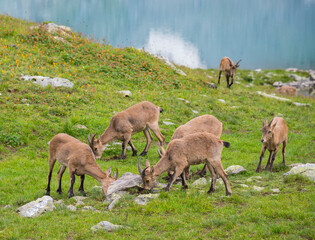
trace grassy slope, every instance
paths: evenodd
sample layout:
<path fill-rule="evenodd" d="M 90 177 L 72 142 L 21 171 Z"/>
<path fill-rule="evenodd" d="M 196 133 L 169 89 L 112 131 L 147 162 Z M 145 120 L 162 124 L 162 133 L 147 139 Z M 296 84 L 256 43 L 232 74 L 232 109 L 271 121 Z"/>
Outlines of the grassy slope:
<path fill-rule="evenodd" d="M 314 184 L 302 177 L 281 177 L 289 169 L 280 165 L 280 153 L 275 162 L 275 173 L 255 173 L 260 151 L 260 129 L 263 119 L 281 115 L 286 119 L 290 134 L 286 154 L 287 164 L 313 162 L 315 154 L 314 141 L 314 99 L 294 96 L 293 101 L 311 103 L 313 107 L 298 107 L 289 102 L 282 102 L 257 95 L 256 91 L 274 92 L 273 87 L 263 84 L 289 80 L 288 73 L 282 70 L 264 71 L 260 73 L 244 70 L 237 71 L 239 84 L 234 84 L 232 89 L 226 89 L 224 82 L 215 90 L 208 88 L 206 82 L 216 82 L 217 70 L 194 70 L 182 68 L 188 77 L 180 76 L 161 61 L 144 52 L 129 48 L 121 49 L 94 42 L 77 34 L 66 38 L 68 45 L 55 41 L 51 35 L 41 30 L 30 30 L 31 23 L 0 15 L 0 207 L 1 211 L 0 226 L 0 238 L 11 239 L 43 239 L 130 238 L 138 239 L 195 238 L 314 238 L 315 205 Z M 224 167 L 240 164 L 249 170 L 244 174 L 229 177 L 233 193 L 232 197 L 222 197 L 225 192 L 223 185 L 218 185 L 217 190 L 213 195 L 205 194 L 211 184 L 198 188 L 191 186 L 187 192 L 180 190 L 180 186 L 174 186 L 169 193 L 161 193 L 160 197 L 144 207 L 138 205 L 130 198 L 120 204 L 112 211 L 108 212 L 101 193 L 91 188 L 99 183 L 87 176 L 85 187 L 90 199 L 86 202 L 102 212 L 70 212 L 62 208 L 34 219 L 21 218 L 15 211 L 17 207 L 44 195 L 47 182 L 48 141 L 58 132 L 66 132 L 85 142 L 89 131 L 100 134 L 104 131 L 114 113 L 144 100 L 151 101 L 165 110 L 160 117 L 160 128 L 168 143 L 176 127 L 199 115 L 212 114 L 224 123 L 222 139 L 231 142 L 231 148 L 223 150 L 222 161 Z M 69 78 L 74 84 L 74 89 L 43 87 L 19 80 L 22 74 Z M 128 171 L 136 173 L 138 157 L 132 157 L 129 150 L 127 160 L 97 161 L 103 169 L 110 167 L 119 168 L 120 175 Z M 92 233 L 90 227 L 103 220 L 126 225 L 130 228 L 111 233 Z M 69 177 L 66 173 L 63 180 L 64 192 L 62 196 L 52 193 L 53 199 L 62 199 L 68 204 L 73 203 L 73 199 L 67 199 L 66 191 L 69 186 Z M 113 149 L 105 151 L 102 160 L 108 159 L 121 153 L 121 147 L 114 145 Z M 133 137 L 136 147 L 141 151 L 145 145 L 145 137 L 140 133 Z M 147 157 L 153 164 L 158 161 L 155 150 L 157 143 L 156 137 Z M 132 91 L 132 98 L 125 98 L 115 91 L 128 89 Z M 262 182 L 246 183 L 246 179 L 257 175 L 262 176 Z M 260 194 L 252 190 L 253 185 L 266 187 Z M 54 171 L 52 189 L 56 189 L 57 184 L 56 175 L 58 164 Z M 86 125 L 89 130 L 75 129 L 76 124 Z M 280 188 L 281 194 L 271 194 L 271 188 Z M 164 125 L 163 120 L 174 122 L 173 126 Z M 241 188 L 240 183 L 249 184 L 249 188 Z M 191 103 L 186 103 L 176 98 L 186 98 Z M 2 208 L 9 203 L 13 208 Z M 224 99 L 226 104 L 217 100 Z M 246 88 L 250 82 L 254 85 Z M 194 171 L 200 167 L 192 167 Z M 200 112 L 195 114 L 192 110 Z"/>

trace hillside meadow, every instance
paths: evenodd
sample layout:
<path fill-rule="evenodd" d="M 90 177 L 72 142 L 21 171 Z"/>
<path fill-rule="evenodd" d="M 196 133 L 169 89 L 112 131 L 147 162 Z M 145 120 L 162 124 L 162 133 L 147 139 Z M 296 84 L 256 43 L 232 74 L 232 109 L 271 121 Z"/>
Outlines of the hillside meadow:
<path fill-rule="evenodd" d="M 209 88 L 209 83 L 217 83 L 218 69 L 191 69 L 178 66 L 187 76 L 182 75 L 159 59 L 141 50 L 130 48 L 115 48 L 105 43 L 99 43 L 78 33 L 63 34 L 59 32 L 50 33 L 42 27 L 29 28 L 38 25 L 0 14 L 0 237 L 6 239 L 223 239 L 315 239 L 315 184 L 301 175 L 282 177 L 292 163 L 313 163 L 315 154 L 314 99 L 305 96 L 287 97 L 293 101 L 282 101 L 258 95 L 257 91 L 274 94 L 273 82 L 279 81 L 286 82 L 291 81 L 290 73 L 283 70 L 264 70 L 257 72 L 240 68 L 236 74 L 236 83 L 228 90 L 224 76 L 217 89 Z M 223 149 L 222 166 L 240 165 L 248 169 L 245 173 L 229 176 L 233 196 L 226 197 L 224 185 L 217 184 L 216 193 L 207 194 L 210 184 L 198 187 L 190 185 L 199 177 L 195 175 L 188 181 L 189 189 L 185 191 L 175 184 L 169 192 L 161 192 L 160 196 L 145 206 L 138 205 L 131 196 L 118 203 L 113 210 L 108 211 L 104 195 L 92 187 L 101 185 L 88 175 L 84 183 L 88 198 L 84 202 L 100 211 L 70 211 L 62 207 L 35 218 L 23 218 L 16 213 L 17 208 L 44 195 L 47 184 L 48 166 L 48 143 L 53 136 L 61 132 L 69 134 L 86 143 L 89 131 L 98 135 L 103 133 L 113 115 L 141 101 L 149 101 L 164 109 L 159 121 L 160 130 L 168 143 L 177 127 L 195 117 L 205 114 L 215 115 L 223 124 L 222 139 L 231 143 L 231 147 Z M 287 166 L 282 166 L 280 151 L 275 161 L 274 172 L 263 171 L 256 173 L 261 147 L 261 128 L 264 117 L 270 121 L 274 116 L 281 116 L 286 120 L 289 131 L 286 153 Z M 112 159 L 121 153 L 121 145 L 110 144 L 98 163 L 102 169 L 118 168 L 120 176 L 126 172 L 138 173 L 137 164 L 140 156 L 132 157 L 132 152 L 127 150 L 127 158 L 122 160 Z M 72 89 L 63 87 L 56 88 L 49 86 L 44 88 L 29 81 L 21 81 L 21 75 L 36 75 L 69 79 L 74 85 Z M 63 175 L 63 195 L 56 194 L 58 162 L 53 173 L 50 195 L 56 200 L 63 200 L 66 205 L 75 203 L 66 196 L 70 183 L 68 171 Z M 91 227 L 102 221 L 107 221 L 128 227 L 112 232 L 92 232 Z M 158 145 L 157 137 L 153 136 L 154 140 L 146 158 L 153 164 L 159 160 L 156 150 Z M 132 139 L 139 153 L 145 147 L 146 141 L 143 133 L 137 133 Z M 116 91 L 130 90 L 133 96 L 125 97 Z M 74 194 L 78 196 L 79 177 L 77 177 Z M 263 177 L 258 181 L 245 181 L 254 176 Z M 293 102 L 307 103 L 311 106 L 295 106 Z M 200 164 L 191 168 L 193 173 L 202 168 Z M 305 71 L 294 73 L 301 76 L 309 76 Z M 261 192 L 253 190 L 254 186 L 264 187 Z M 89 129 L 77 129 L 78 124 L 85 126 Z M 262 165 L 267 165 L 267 152 Z M 165 184 L 164 175 L 158 180 Z M 271 189 L 279 189 L 280 193 L 274 193 Z M 167 126 L 164 121 L 175 123 Z M 247 189 L 240 184 L 248 184 Z M 211 178 L 208 172 L 206 178 Z"/>

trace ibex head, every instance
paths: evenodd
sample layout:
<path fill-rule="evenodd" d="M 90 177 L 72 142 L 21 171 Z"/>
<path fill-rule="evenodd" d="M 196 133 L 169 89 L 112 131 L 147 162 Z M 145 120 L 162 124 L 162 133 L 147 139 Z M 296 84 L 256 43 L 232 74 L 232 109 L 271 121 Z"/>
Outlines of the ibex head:
<path fill-rule="evenodd" d="M 157 176 L 154 175 L 154 168 L 149 166 L 151 165 L 150 164 L 148 160 L 146 160 L 146 166 L 143 170 L 141 167 L 141 159 L 140 157 L 138 164 L 138 169 L 143 182 L 143 188 L 145 189 L 149 189 L 149 190 L 153 188 L 155 181 L 156 183 Z"/>
<path fill-rule="evenodd" d="M 91 148 L 94 154 L 96 159 L 100 159 L 102 155 L 102 153 L 104 149 L 104 148 L 100 140 L 101 139 L 95 139 L 95 133 L 94 135 L 90 133 L 89 132 L 88 139 L 89 145 Z"/>

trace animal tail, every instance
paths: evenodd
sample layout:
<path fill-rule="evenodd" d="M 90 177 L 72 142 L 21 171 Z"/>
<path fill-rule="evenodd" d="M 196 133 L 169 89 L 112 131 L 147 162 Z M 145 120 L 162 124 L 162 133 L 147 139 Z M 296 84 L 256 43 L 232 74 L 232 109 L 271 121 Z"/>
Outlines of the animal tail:
<path fill-rule="evenodd" d="M 230 143 L 225 141 L 223 141 L 223 145 L 227 148 L 231 147 L 230 146 Z"/>

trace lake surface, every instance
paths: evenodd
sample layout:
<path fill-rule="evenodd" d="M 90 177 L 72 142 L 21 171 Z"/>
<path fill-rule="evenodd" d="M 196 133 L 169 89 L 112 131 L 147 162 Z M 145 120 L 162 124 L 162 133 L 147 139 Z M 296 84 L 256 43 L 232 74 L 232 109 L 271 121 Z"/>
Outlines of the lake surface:
<path fill-rule="evenodd" d="M 0 0 L 0 13 L 24 19 L 38 22 L 49 21 L 68 26 L 77 31 L 101 41 L 105 38 L 107 43 L 115 47 L 126 47 L 142 48 L 154 54 L 165 56 L 177 64 L 184 65 L 194 68 L 218 68 L 221 58 L 228 55 L 235 63 L 238 59 L 242 59 L 240 68 L 246 69 L 265 68 L 269 69 L 295 67 L 305 69 L 315 69 L 315 0 L 70 0 L 66 1 L 52 0 Z"/>

